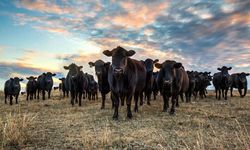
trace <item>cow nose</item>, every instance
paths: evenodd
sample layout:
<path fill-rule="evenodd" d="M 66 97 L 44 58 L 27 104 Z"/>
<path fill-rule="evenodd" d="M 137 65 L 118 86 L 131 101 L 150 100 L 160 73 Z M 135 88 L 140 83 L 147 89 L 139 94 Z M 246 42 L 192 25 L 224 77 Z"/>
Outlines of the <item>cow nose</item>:
<path fill-rule="evenodd" d="M 123 73 L 123 69 L 121 68 L 115 68 L 114 71 L 114 73 L 121 74 Z"/>
<path fill-rule="evenodd" d="M 96 75 L 101 75 L 101 73 L 102 72 L 98 71 L 97 70 Z"/>
<path fill-rule="evenodd" d="M 173 82 L 169 80 L 165 80 L 164 83 L 165 85 L 169 85 Z"/>

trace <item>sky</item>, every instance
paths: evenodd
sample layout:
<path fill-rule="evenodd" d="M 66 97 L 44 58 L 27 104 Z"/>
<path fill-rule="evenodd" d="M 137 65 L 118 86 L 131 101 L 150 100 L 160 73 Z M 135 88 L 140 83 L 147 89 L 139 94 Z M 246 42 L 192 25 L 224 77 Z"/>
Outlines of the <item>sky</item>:
<path fill-rule="evenodd" d="M 128 50 L 135 50 L 134 59 L 143 60 L 147 58 L 158 59 L 162 62 L 166 60 L 174 60 L 182 63 L 186 70 L 209 71 L 213 73 L 217 72 L 217 68 L 225 65 L 234 68 L 228 73 L 245 72 L 250 72 L 250 0 L 152 0 L 128 0 L 124 1 L 108 0 L 13 0 L 0 0 L 0 91 L 4 86 L 4 82 L 11 77 L 17 76 L 24 78 L 31 75 L 36 76 L 48 71 L 58 74 L 54 79 L 56 86 L 59 82 L 58 78 L 65 76 L 68 72 L 62 68 L 64 65 L 68 65 L 73 62 L 83 66 L 83 71 L 94 75 L 94 69 L 89 67 L 88 62 L 102 59 L 105 61 L 111 61 L 111 59 L 103 55 L 102 51 L 107 49 L 111 50 L 117 46 L 121 46 Z M 21 83 L 22 88 L 24 88 L 27 80 Z"/>

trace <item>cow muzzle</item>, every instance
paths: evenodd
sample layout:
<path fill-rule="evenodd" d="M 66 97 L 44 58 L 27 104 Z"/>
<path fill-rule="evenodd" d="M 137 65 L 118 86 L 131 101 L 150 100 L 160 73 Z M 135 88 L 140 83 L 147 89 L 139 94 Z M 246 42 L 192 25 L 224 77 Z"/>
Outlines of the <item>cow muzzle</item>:
<path fill-rule="evenodd" d="M 171 85 L 172 83 L 173 82 L 169 80 L 165 80 L 164 83 L 164 85 Z"/>
<path fill-rule="evenodd" d="M 115 68 L 114 70 L 114 74 L 120 75 L 123 74 L 123 69 L 121 68 Z"/>

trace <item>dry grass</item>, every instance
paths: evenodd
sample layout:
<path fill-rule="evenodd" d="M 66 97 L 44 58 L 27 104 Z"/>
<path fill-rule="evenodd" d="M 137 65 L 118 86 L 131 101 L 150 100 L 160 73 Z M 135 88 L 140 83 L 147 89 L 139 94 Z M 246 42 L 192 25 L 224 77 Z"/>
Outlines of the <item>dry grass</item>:
<path fill-rule="evenodd" d="M 183 102 L 177 110 L 176 116 L 171 116 L 167 113 L 162 113 L 162 101 L 160 97 L 155 101 L 152 101 L 152 106 L 145 105 L 139 108 L 139 113 L 133 113 L 134 117 L 132 120 L 126 119 L 126 107 L 120 108 L 120 116 L 119 121 L 112 121 L 113 110 L 111 110 L 111 105 L 110 100 L 107 100 L 106 109 L 100 110 L 101 101 L 90 102 L 85 100 L 82 107 L 72 107 L 68 99 L 60 100 L 58 93 L 54 93 L 52 100 L 26 102 L 25 97 L 21 97 L 20 104 L 11 106 L 3 104 L 0 106 L 1 134 L 5 126 L 3 125 L 10 121 L 8 131 L 11 138 L 9 141 L 1 135 L 1 141 L 3 148 L 16 149 L 67 149 L 163 149 L 185 149 L 189 150 L 226 149 L 250 149 L 250 138 L 249 134 L 250 128 L 250 95 L 244 98 L 234 97 L 227 101 L 222 101 L 215 100 L 212 91 L 208 98 L 187 104 Z M 14 145 L 11 141 L 14 141 Z"/>

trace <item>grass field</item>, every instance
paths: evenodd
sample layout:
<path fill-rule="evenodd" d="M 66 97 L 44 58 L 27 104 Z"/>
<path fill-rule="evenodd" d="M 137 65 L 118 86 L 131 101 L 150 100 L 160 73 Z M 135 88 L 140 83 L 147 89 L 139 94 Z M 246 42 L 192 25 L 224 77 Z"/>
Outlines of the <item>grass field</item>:
<path fill-rule="evenodd" d="M 244 98 L 235 97 L 231 98 L 227 101 L 221 100 L 222 101 L 215 100 L 213 92 L 210 92 L 208 98 L 187 104 L 182 102 L 175 116 L 171 116 L 167 113 L 162 113 L 162 101 L 160 96 L 156 101 L 152 101 L 152 106 L 145 105 L 139 108 L 139 113 L 133 113 L 134 116 L 132 120 L 126 119 L 126 107 L 120 108 L 120 116 L 119 121 L 112 121 L 112 112 L 110 100 L 107 100 L 106 109 L 100 110 L 101 100 L 89 102 L 85 99 L 82 107 L 76 106 L 72 107 L 68 99 L 60 99 L 59 93 L 53 93 L 52 99 L 43 101 L 41 100 L 26 101 L 24 96 L 21 95 L 20 104 L 11 106 L 5 105 L 1 92 L 0 119 L 0 145 L 2 149 L 32 149 L 36 150 L 53 149 L 170 149 L 204 150 L 211 149 L 229 149 L 250 150 L 250 95 Z"/>

